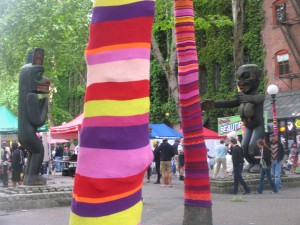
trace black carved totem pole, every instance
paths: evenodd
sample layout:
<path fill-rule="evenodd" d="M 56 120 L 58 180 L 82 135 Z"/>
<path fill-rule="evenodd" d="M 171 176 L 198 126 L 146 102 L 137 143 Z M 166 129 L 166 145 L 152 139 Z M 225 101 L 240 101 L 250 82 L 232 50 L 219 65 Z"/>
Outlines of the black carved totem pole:
<path fill-rule="evenodd" d="M 246 159 L 249 163 L 247 170 L 251 172 L 259 172 L 259 161 L 253 158 L 254 156 L 259 155 L 259 150 L 256 143 L 258 139 L 263 139 L 265 134 L 264 133 L 264 128 L 263 107 L 265 96 L 263 95 L 259 95 L 258 92 L 259 85 L 263 75 L 257 65 L 253 64 L 247 64 L 238 68 L 237 74 L 238 82 L 238 86 L 240 90 L 238 94 L 237 99 L 231 100 L 224 100 L 214 101 L 208 100 L 202 103 L 203 109 L 218 108 L 228 108 L 239 107 L 240 116 L 246 128 L 245 134 L 242 141 L 242 146 L 244 151 L 244 155 Z"/>
<path fill-rule="evenodd" d="M 48 109 L 48 97 L 41 98 L 37 95 L 42 94 L 48 94 L 49 92 L 50 80 L 43 76 L 44 70 L 43 64 L 44 56 L 44 49 L 36 48 L 33 53 L 31 51 L 28 55 L 26 64 L 21 69 L 19 80 L 19 89 L 18 112 L 18 139 L 20 143 L 29 153 L 27 164 L 25 172 L 24 183 L 26 185 L 41 185 L 46 184 L 46 179 L 39 175 L 40 168 L 44 157 L 44 148 L 40 140 L 36 134 L 38 127 L 44 125 Z"/>

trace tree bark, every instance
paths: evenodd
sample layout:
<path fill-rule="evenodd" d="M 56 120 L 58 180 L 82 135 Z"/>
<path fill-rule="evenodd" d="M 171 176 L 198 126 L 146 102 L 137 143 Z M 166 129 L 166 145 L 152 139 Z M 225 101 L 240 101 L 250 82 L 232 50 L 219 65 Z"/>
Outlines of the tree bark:
<path fill-rule="evenodd" d="M 160 64 L 162 69 L 163 70 L 165 74 L 167 79 L 168 85 L 171 91 L 171 94 L 174 100 L 177 107 L 179 113 L 179 103 L 178 86 L 177 75 L 176 64 L 177 60 L 176 49 L 175 39 L 174 28 L 172 31 L 172 41 L 169 56 L 169 60 L 167 61 L 163 56 L 160 50 L 157 42 L 153 34 L 152 37 L 152 50 L 153 54 Z"/>
<path fill-rule="evenodd" d="M 211 207 L 207 208 L 202 207 L 198 207 L 189 205 L 185 205 L 184 212 L 184 218 L 183 225 L 212 225 L 212 211 Z"/>
<path fill-rule="evenodd" d="M 244 0 L 232 0 L 232 8 L 234 27 L 234 55 L 233 53 L 234 58 L 235 70 L 239 67 L 244 64 L 243 55 L 243 44 L 242 37 L 243 39 L 244 21 L 244 8 L 245 4 Z"/>

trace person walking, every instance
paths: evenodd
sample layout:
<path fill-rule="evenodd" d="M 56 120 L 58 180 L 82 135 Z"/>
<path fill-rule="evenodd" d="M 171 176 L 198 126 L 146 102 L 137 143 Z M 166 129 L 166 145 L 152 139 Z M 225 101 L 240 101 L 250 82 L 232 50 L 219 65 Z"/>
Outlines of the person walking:
<path fill-rule="evenodd" d="M 178 145 L 179 163 L 179 180 L 184 181 L 184 150 L 183 139 L 182 142 Z"/>
<path fill-rule="evenodd" d="M 223 177 L 227 176 L 227 166 L 226 162 L 227 148 L 225 145 L 225 140 L 220 140 L 220 146 L 219 144 L 215 150 L 215 161 L 214 172 L 213 177 L 216 178 L 219 172 L 220 168 L 221 164 L 222 165 L 223 175 Z"/>
<path fill-rule="evenodd" d="M 169 185 L 169 187 L 172 187 L 172 168 L 171 161 L 173 156 L 175 155 L 173 149 L 172 144 L 171 146 L 168 142 L 168 139 L 164 138 L 166 139 L 163 139 L 163 143 L 158 147 L 158 151 L 160 152 L 160 168 L 162 176 L 162 186 L 164 187 L 167 185 Z"/>
<path fill-rule="evenodd" d="M 281 174 L 282 165 L 282 161 L 284 157 L 284 148 L 282 144 L 278 141 L 278 135 L 276 134 L 272 134 L 271 137 L 271 141 L 268 146 L 271 151 L 271 158 L 272 162 L 271 165 L 272 173 L 274 177 L 274 182 L 278 190 L 282 188 L 282 183 L 280 178 Z"/>
<path fill-rule="evenodd" d="M 242 176 L 243 166 L 244 165 L 243 150 L 237 143 L 237 139 L 233 138 L 230 138 L 231 152 L 233 165 L 234 171 L 234 185 L 232 193 L 236 195 L 238 192 L 238 184 L 241 183 L 244 189 L 244 195 L 249 194 L 250 194 L 250 189 L 247 185 Z"/>
<path fill-rule="evenodd" d="M 5 141 L 2 146 L 3 146 L 4 152 L 2 159 L 2 177 L 3 187 L 8 187 L 8 173 L 9 167 L 11 160 L 11 156 L 10 149 Z"/>
<path fill-rule="evenodd" d="M 271 151 L 265 143 L 263 139 L 259 139 L 258 141 L 257 139 L 257 144 L 260 149 L 261 156 L 255 156 L 256 159 L 260 159 L 260 167 L 261 165 L 260 172 L 260 181 L 259 186 L 257 192 L 258 194 L 262 194 L 263 193 L 264 185 L 264 180 L 265 174 L 272 188 L 272 192 L 270 193 L 277 193 L 278 191 L 278 190 L 271 177 Z"/>
<path fill-rule="evenodd" d="M 299 160 L 299 152 L 297 147 L 297 143 L 294 143 L 291 145 L 290 154 L 289 158 L 292 163 L 292 173 L 294 174 L 299 173 L 299 166 L 298 168 Z"/>
<path fill-rule="evenodd" d="M 155 183 L 153 184 L 160 184 L 161 173 L 160 170 L 160 153 L 158 148 L 159 144 L 158 140 L 154 145 L 154 157 L 155 167 L 157 175 L 157 179 Z"/>
<path fill-rule="evenodd" d="M 12 183 L 14 188 L 16 188 L 16 184 L 18 183 L 18 185 L 22 185 L 21 177 L 21 173 L 23 169 L 24 161 L 24 157 L 22 152 L 19 148 L 18 150 L 18 145 L 15 141 L 12 145 L 12 161 L 11 165 L 12 173 Z"/>
<path fill-rule="evenodd" d="M 62 163 L 58 161 L 62 161 L 63 157 L 63 148 L 59 145 L 56 146 L 55 157 L 56 162 L 57 160 L 56 165 L 56 172 L 62 172 Z"/>
<path fill-rule="evenodd" d="M 173 146 L 174 154 L 175 154 L 174 157 L 174 162 L 176 170 L 175 173 L 176 176 L 179 177 L 179 158 L 178 147 L 180 143 L 180 138 L 176 138 L 174 144 L 171 146 Z"/>

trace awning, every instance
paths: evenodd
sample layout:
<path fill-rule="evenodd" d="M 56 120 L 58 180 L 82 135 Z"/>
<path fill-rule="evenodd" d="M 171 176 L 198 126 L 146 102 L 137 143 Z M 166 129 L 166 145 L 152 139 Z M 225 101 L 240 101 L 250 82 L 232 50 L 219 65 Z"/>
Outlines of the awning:
<path fill-rule="evenodd" d="M 161 139 L 165 138 L 174 139 L 178 137 L 182 138 L 182 134 L 179 132 L 169 127 L 165 124 L 149 124 L 149 125 L 151 128 L 150 138 L 154 139 L 157 138 Z"/>
<path fill-rule="evenodd" d="M 4 106 L 0 106 L 0 119 L 1 117 L 0 124 L 0 133 L 2 134 L 17 133 L 18 131 L 18 120 L 16 116 L 9 110 Z"/>
<path fill-rule="evenodd" d="M 59 126 L 51 127 L 50 128 L 51 138 L 54 139 L 78 139 L 78 133 L 80 130 L 83 118 L 83 114 L 81 114 L 72 120 Z"/>
<path fill-rule="evenodd" d="M 51 139 L 48 135 L 47 140 L 47 142 L 51 144 L 62 143 L 67 143 L 71 141 L 64 139 Z"/>
<path fill-rule="evenodd" d="M 217 139 L 221 140 L 219 139 L 223 139 L 226 137 L 222 136 L 219 136 L 217 132 L 214 131 L 207 128 L 203 127 L 204 139 Z M 181 129 L 178 131 L 182 133 L 182 129 Z"/>
<path fill-rule="evenodd" d="M 296 90 L 292 91 L 284 92 L 276 94 L 276 108 L 277 118 L 281 119 L 282 118 L 288 118 L 300 116 L 300 90 Z M 268 111 L 268 118 L 270 121 L 273 117 L 273 113 L 272 102 L 271 96 L 267 96 L 264 103 L 264 111 Z"/>

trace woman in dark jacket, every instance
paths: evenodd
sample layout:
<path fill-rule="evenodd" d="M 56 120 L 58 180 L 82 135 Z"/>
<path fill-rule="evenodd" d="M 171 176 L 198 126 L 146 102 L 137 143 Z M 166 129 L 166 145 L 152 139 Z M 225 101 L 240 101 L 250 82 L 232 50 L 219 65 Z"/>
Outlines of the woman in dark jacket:
<path fill-rule="evenodd" d="M 260 172 L 260 180 L 259 187 L 257 192 L 258 194 L 262 194 L 264 187 L 264 180 L 265 174 L 272 188 L 272 192 L 270 193 L 277 193 L 278 191 L 271 177 L 271 151 L 266 145 L 264 141 L 265 140 L 259 139 L 257 142 L 257 144 L 260 149 L 261 155 L 259 156 L 255 156 L 255 158 L 260 159 L 260 163 L 261 167 Z"/>
<path fill-rule="evenodd" d="M 24 163 L 24 159 L 22 151 L 18 149 L 18 145 L 15 141 L 12 145 L 12 161 L 11 165 L 12 173 L 12 183 L 14 188 L 16 188 L 16 184 L 18 183 L 18 185 L 22 185 L 21 176 L 20 177 L 23 167 Z"/>

